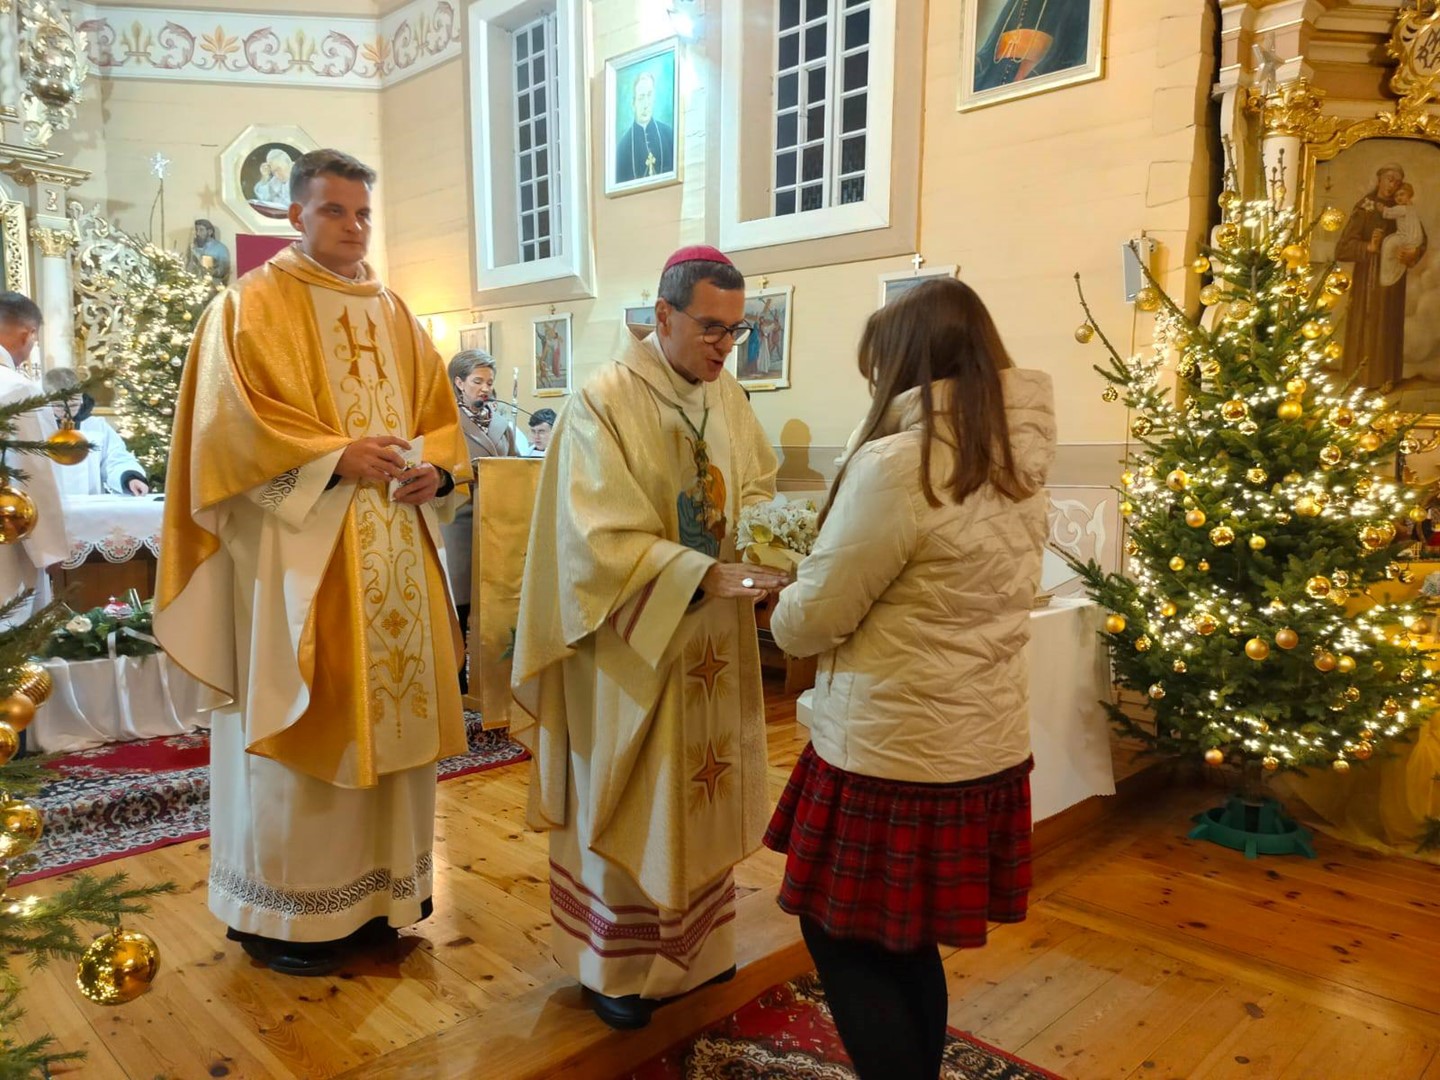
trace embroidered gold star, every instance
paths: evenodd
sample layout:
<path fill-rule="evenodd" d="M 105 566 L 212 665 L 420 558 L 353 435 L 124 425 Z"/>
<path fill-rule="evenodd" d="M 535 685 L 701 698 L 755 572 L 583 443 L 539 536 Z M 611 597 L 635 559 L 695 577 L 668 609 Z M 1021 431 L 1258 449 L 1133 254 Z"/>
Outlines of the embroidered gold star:
<path fill-rule="evenodd" d="M 719 759 L 716 754 L 714 743 L 708 741 L 705 747 L 705 756 L 700 769 L 691 777 L 692 781 L 704 785 L 707 801 L 714 802 L 717 787 L 719 787 L 724 774 L 732 768 L 731 764 Z"/>
<path fill-rule="evenodd" d="M 728 662 L 720 658 L 716 652 L 713 638 L 707 638 L 703 655 L 698 664 L 690 669 L 687 674 L 704 682 L 707 696 L 713 696 L 719 675 L 729 666 Z"/>

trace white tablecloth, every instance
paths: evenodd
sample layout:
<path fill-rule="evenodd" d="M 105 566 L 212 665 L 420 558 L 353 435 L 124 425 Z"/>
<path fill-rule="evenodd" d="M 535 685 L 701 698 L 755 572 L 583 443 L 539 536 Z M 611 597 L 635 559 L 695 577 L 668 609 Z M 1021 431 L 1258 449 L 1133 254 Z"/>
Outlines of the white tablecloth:
<path fill-rule="evenodd" d="M 1098 635 L 1102 612 L 1091 600 L 1056 598 L 1049 607 L 1032 612 L 1029 644 L 1031 737 L 1035 765 L 1031 780 L 1033 821 L 1041 821 L 1093 795 L 1113 795 L 1115 791 L 1109 720 L 1099 701 L 1112 697 L 1106 654 Z M 813 691 L 805 691 L 797 704 L 797 719 L 808 727 Z"/>
<path fill-rule="evenodd" d="M 106 743 L 180 734 L 210 725 L 209 713 L 201 710 L 217 704 L 215 693 L 200 684 L 162 654 L 141 657 L 123 657 L 74 662 L 50 659 L 42 662 L 54 681 L 54 693 L 39 709 L 27 733 L 28 749 L 40 752 L 72 752 Z"/>
<path fill-rule="evenodd" d="M 164 502 L 157 496 L 92 495 L 88 496 L 61 496 L 70 553 L 63 565 L 68 569 L 78 567 L 97 551 L 109 562 L 118 563 L 129 561 L 143 549 L 158 556 Z"/>

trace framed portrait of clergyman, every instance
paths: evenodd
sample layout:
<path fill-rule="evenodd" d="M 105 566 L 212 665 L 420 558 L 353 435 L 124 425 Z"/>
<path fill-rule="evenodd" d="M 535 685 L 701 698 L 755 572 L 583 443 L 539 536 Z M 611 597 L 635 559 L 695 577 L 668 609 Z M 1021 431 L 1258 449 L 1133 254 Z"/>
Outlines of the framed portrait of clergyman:
<path fill-rule="evenodd" d="M 965 111 L 1101 78 L 1106 0 L 962 0 L 961 72 L 958 108 Z"/>
<path fill-rule="evenodd" d="M 680 120 L 677 40 L 673 38 L 609 59 L 605 68 L 605 194 L 618 195 L 678 182 Z"/>

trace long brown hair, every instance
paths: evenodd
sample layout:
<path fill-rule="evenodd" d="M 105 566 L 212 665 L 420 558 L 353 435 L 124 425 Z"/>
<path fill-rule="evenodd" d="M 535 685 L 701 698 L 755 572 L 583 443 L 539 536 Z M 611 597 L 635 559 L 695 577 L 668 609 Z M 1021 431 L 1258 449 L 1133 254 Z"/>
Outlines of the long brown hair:
<path fill-rule="evenodd" d="M 858 366 L 871 388 L 872 405 L 861 429 L 860 446 L 880 436 L 888 408 L 896 396 L 915 387 L 929 387 L 946 379 L 954 382 L 950 393 L 938 394 L 931 390 L 929 404 L 921 410 L 923 426 L 920 479 L 927 502 L 937 508 L 942 502 L 931 481 L 931 459 L 938 415 L 958 448 L 954 469 L 943 490 L 957 504 L 988 482 L 1014 502 L 1031 496 L 1036 488 L 1019 477 L 1013 457 L 999 372 L 1014 365 L 985 306 L 971 287 L 953 278 L 938 278 L 922 283 L 874 313 L 867 322 L 860 344 Z M 819 521 L 824 524 L 848 468 L 848 460 L 841 468 Z"/>

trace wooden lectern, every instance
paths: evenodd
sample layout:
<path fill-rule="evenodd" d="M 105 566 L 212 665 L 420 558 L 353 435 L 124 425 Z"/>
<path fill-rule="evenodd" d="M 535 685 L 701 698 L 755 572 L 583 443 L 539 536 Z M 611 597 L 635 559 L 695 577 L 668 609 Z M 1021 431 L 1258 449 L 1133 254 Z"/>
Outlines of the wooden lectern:
<path fill-rule="evenodd" d="M 509 728 L 514 705 L 510 690 L 513 645 L 532 516 L 543 459 L 487 457 L 475 460 L 474 529 L 472 549 L 472 594 L 468 645 L 469 689 L 464 706 L 480 711 L 484 729 Z"/>

